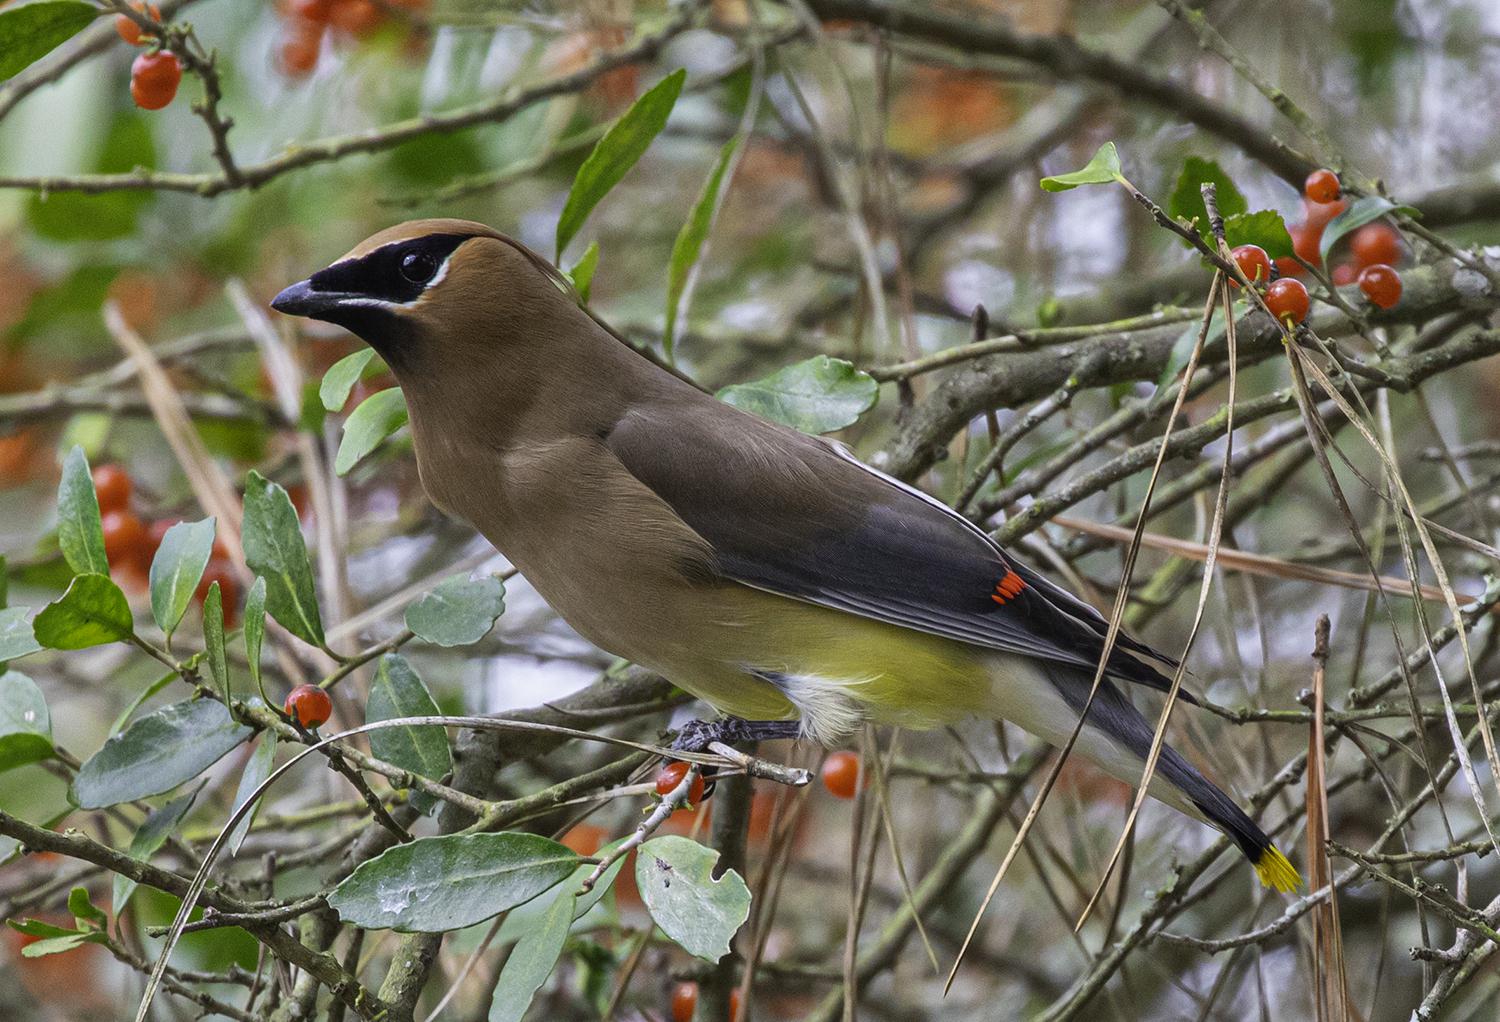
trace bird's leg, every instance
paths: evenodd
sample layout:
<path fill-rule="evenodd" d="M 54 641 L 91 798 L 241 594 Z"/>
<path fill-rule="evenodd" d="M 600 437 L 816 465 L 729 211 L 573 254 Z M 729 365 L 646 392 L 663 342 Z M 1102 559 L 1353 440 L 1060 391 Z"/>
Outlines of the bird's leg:
<path fill-rule="evenodd" d="M 741 742 L 796 738 L 800 732 L 800 722 L 793 720 L 754 721 L 733 717 L 723 717 L 713 721 L 693 720 L 682 726 L 670 748 L 686 752 L 700 752 L 706 750 L 712 742 L 721 742 L 732 745 Z"/>

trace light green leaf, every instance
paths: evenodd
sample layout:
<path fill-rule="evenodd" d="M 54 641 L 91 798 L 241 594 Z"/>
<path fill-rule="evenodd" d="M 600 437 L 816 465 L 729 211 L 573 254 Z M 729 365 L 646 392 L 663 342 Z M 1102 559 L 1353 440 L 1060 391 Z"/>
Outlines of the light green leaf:
<path fill-rule="evenodd" d="M 227 700 L 231 694 L 227 657 L 221 587 L 216 579 L 209 585 L 202 607 L 202 617 L 206 656 L 209 672 L 217 690 Z"/>
<path fill-rule="evenodd" d="M 648 840 L 637 850 L 636 879 L 643 900 L 657 926 L 689 953 L 713 963 L 729 952 L 731 939 L 748 916 L 751 898 L 748 888 L 737 872 L 728 870 L 716 880 L 711 874 L 720 854 L 683 836 L 669 835 Z"/>
<path fill-rule="evenodd" d="M 87 931 L 67 931 L 62 935 L 41 939 L 22 947 L 22 956 L 26 958 L 37 958 L 73 950 L 85 943 L 103 944 L 107 942 L 107 934 L 97 929 Z"/>
<path fill-rule="evenodd" d="M 379 729 L 368 734 L 371 751 L 376 757 L 431 779 L 441 778 L 452 769 L 452 758 L 445 729 L 437 725 L 420 725 Z M 391 653 L 381 658 L 371 687 L 366 710 L 366 722 L 373 722 L 402 717 L 437 715 L 441 712 L 422 680 L 402 655 Z M 419 797 L 413 795 L 413 804 L 424 810 L 434 805 L 430 796 Z"/>
<path fill-rule="evenodd" d="M 48 758 L 54 753 L 49 711 L 41 689 L 27 675 L 11 670 L 0 674 L 0 772 Z"/>
<path fill-rule="evenodd" d="M 136 720 L 123 732 L 108 739 L 102 748 L 85 762 L 74 779 L 71 793 L 74 803 L 83 809 L 96 809 L 164 793 L 202 773 L 252 734 L 252 730 L 237 723 L 223 704 L 211 699 L 200 699 L 170 705 Z"/>
<path fill-rule="evenodd" d="M 374 355 L 374 349 L 362 348 L 342 358 L 326 371 L 319 386 L 319 398 L 324 408 L 330 412 L 339 412 L 347 402 L 354 386 L 359 380 L 366 366 Z"/>
<path fill-rule="evenodd" d="M 149 577 L 152 615 L 158 627 L 169 636 L 179 624 L 200 582 L 211 555 L 215 536 L 215 520 L 210 517 L 197 522 L 178 522 L 167 530 L 150 566 Z"/>
<path fill-rule="evenodd" d="M 11 607 L 0 610 L 0 664 L 8 661 L 22 658 L 43 648 L 36 640 L 32 623 L 28 618 L 30 610 L 25 607 Z"/>
<path fill-rule="evenodd" d="M 599 262 L 600 250 L 598 241 L 592 241 L 583 254 L 570 270 L 565 271 L 583 303 L 588 303 L 591 288 L 591 283 Z"/>
<path fill-rule="evenodd" d="M 571 890 L 556 898 L 540 923 L 521 937 L 507 958 L 495 987 L 487 1022 L 520 1022 L 535 995 L 551 973 L 562 953 L 574 915 L 576 898 Z"/>
<path fill-rule="evenodd" d="M 406 932 L 441 932 L 473 925 L 533 898 L 570 875 L 578 865 L 578 856 L 561 844 L 536 835 L 512 832 L 459 834 L 420 838 L 391 848 L 357 868 L 329 894 L 329 903 L 344 920 L 367 929 L 394 929 Z"/>
<path fill-rule="evenodd" d="M 270 775 L 274 767 L 277 739 L 274 733 L 267 731 L 263 735 L 241 775 L 237 790 L 231 815 L 239 810 L 256 790 Z M 259 811 L 261 803 L 257 802 L 236 825 L 228 839 L 227 846 L 231 854 L 237 854 Z"/>
<path fill-rule="evenodd" d="M 104 546 L 99 507 L 87 459 L 81 447 L 75 445 L 64 459 L 58 493 L 58 541 L 65 560 L 76 574 L 93 573 L 108 576 L 109 568 Z"/>
<path fill-rule="evenodd" d="M 1216 195 L 1219 212 L 1226 218 L 1245 213 L 1248 209 L 1247 201 L 1228 175 L 1215 161 L 1194 156 L 1186 159 L 1168 203 L 1168 212 L 1172 217 L 1190 222 L 1196 220 L 1199 229 L 1206 238 L 1210 236 L 1206 205 L 1201 192 L 1201 184 L 1213 182 L 1216 186 Z"/>
<path fill-rule="evenodd" d="M 74 578 L 64 596 L 44 607 L 32 623 L 36 640 L 47 648 L 63 650 L 80 649 L 130 639 L 133 634 L 133 621 L 125 595 L 109 577 L 99 574 L 80 574 Z"/>
<path fill-rule="evenodd" d="M 693 267 L 697 264 L 705 241 L 720 204 L 721 192 L 726 172 L 741 140 L 737 134 L 722 147 L 718 159 L 701 189 L 693 208 L 674 241 L 669 263 L 665 325 L 663 336 L 664 351 L 669 363 L 674 357 L 677 318 L 683 294 Z"/>
<path fill-rule="evenodd" d="M 87 889 L 83 887 L 75 887 L 70 891 L 67 903 L 70 911 L 81 928 L 85 923 L 91 924 L 96 928 L 102 928 L 108 925 L 108 916 L 100 909 L 93 905 Z"/>
<path fill-rule="evenodd" d="M 265 700 L 265 692 L 261 671 L 262 649 L 265 631 L 265 610 L 267 594 L 267 585 L 264 577 L 258 576 L 247 594 L 244 616 L 243 635 L 249 671 L 258 692 Z"/>
<path fill-rule="evenodd" d="M 41 2 L 14 6 L 0 12 L 0 82 L 9 79 L 86 27 L 100 12 L 98 8 L 78 0 L 45 0 Z"/>
<path fill-rule="evenodd" d="M 1272 210 L 1263 210 L 1252 213 L 1244 213 L 1225 217 L 1225 241 L 1231 248 L 1251 244 L 1261 247 L 1272 260 L 1289 257 L 1293 254 L 1292 241 L 1281 214 Z"/>
<path fill-rule="evenodd" d="M 266 605 L 271 616 L 299 638 L 315 646 L 324 646 L 324 636 L 311 567 L 297 514 L 285 490 L 252 470 L 249 474 L 244 502 L 243 541 L 246 560 L 251 569 L 265 578 L 267 587 Z"/>
<path fill-rule="evenodd" d="M 1050 192 L 1058 192 L 1072 189 L 1081 185 L 1103 183 L 1123 180 L 1119 156 L 1115 144 L 1111 141 L 1103 144 L 1085 167 L 1075 172 L 1041 178 L 1040 187 Z"/>
<path fill-rule="evenodd" d="M 558 260 L 596 205 L 631 169 L 665 125 L 684 84 L 686 71 L 679 68 L 637 99 L 597 143 L 578 171 L 558 223 L 556 234 L 556 256 Z"/>
<path fill-rule="evenodd" d="M 819 355 L 787 367 L 757 381 L 727 386 L 716 393 L 719 398 L 736 407 L 811 434 L 826 433 L 852 425 L 878 399 L 878 384 L 874 379 L 845 360 Z"/>
<path fill-rule="evenodd" d="M 338 475 L 343 476 L 388 437 L 407 423 L 409 417 L 405 398 L 399 387 L 392 387 L 378 392 L 361 402 L 344 422 L 343 433 L 335 460 L 335 468 Z"/>
<path fill-rule="evenodd" d="M 201 784 L 194 790 L 167 803 L 151 812 L 139 827 L 132 839 L 129 849 L 130 857 L 146 862 L 167 840 L 190 809 L 198 793 L 202 788 Z M 137 887 L 136 882 L 120 874 L 114 874 L 112 888 L 112 907 L 116 915 L 122 912 Z"/>
<path fill-rule="evenodd" d="M 408 607 L 405 616 L 406 626 L 419 637 L 436 645 L 450 647 L 467 645 L 477 642 L 489 632 L 504 609 L 504 586 L 501 580 L 491 575 L 475 579 L 458 576 L 443 581 Z"/>
<path fill-rule="evenodd" d="M 1365 225 L 1390 214 L 1396 213 L 1412 216 L 1420 215 L 1414 207 L 1399 205 L 1381 196 L 1363 196 L 1351 202 L 1344 212 L 1335 217 L 1325 226 L 1320 243 L 1320 254 L 1324 263 L 1335 245 L 1345 236 Z"/>

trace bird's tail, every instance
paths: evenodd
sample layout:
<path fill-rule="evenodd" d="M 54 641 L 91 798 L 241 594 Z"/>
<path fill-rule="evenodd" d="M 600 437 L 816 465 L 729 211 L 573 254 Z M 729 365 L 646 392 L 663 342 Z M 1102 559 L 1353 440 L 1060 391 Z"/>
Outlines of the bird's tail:
<path fill-rule="evenodd" d="M 1261 883 L 1284 893 L 1294 890 L 1302 883 L 1299 873 L 1270 839 L 1241 808 L 1174 749 L 1163 744 L 1155 772 L 1180 798 L 1163 799 L 1185 810 L 1192 809 L 1231 838 L 1255 868 Z M 1088 714 L 1088 726 L 1083 733 L 1099 732 L 1117 747 L 1128 750 L 1135 764 L 1133 777 L 1129 769 L 1121 770 L 1121 758 L 1093 756 L 1104 768 L 1129 784 L 1138 785 L 1155 730 L 1112 681 L 1102 681 Z M 1093 674 L 1073 668 L 1047 664 L 1044 671 L 1076 715 L 1087 700 Z M 1088 743 L 1081 750 L 1088 754 Z"/>

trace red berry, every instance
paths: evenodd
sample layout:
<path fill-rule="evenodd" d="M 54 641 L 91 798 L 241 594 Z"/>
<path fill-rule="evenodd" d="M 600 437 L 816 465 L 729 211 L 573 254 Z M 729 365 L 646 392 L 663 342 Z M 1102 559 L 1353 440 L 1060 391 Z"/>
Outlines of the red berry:
<path fill-rule="evenodd" d="M 1402 290 L 1402 281 L 1396 270 L 1386 264 L 1374 264 L 1363 269 L 1358 276 L 1358 284 L 1365 297 L 1373 304 L 1382 309 L 1389 309 L 1398 303 Z"/>
<path fill-rule="evenodd" d="M 1320 232 L 1333 219 L 1344 212 L 1348 207 L 1348 200 L 1338 199 L 1332 202 L 1323 203 L 1304 201 L 1304 221 L 1309 225 L 1314 227 Z"/>
<path fill-rule="evenodd" d="M 1306 287 L 1299 281 L 1289 277 L 1275 282 L 1268 288 L 1265 298 L 1266 305 L 1277 319 L 1294 325 L 1302 322 L 1307 315 L 1310 307 L 1310 301 Z"/>
<path fill-rule="evenodd" d="M 687 762 L 675 761 L 665 765 L 659 773 L 656 783 L 657 793 L 664 798 L 668 795 L 682 782 L 690 767 Z M 687 799 L 688 805 L 697 805 L 702 799 L 705 788 L 705 782 L 701 775 L 696 776 L 689 788 Z"/>
<path fill-rule="evenodd" d="M 1350 250 L 1358 267 L 1363 268 L 1381 264 L 1392 266 L 1399 262 L 1402 254 L 1399 233 L 1389 225 L 1377 222 L 1365 225 L 1354 232 L 1351 238 Z"/>
<path fill-rule="evenodd" d="M 384 16 L 380 8 L 371 0 L 340 0 L 330 10 L 328 20 L 331 25 L 357 37 L 363 38 L 380 26 Z"/>
<path fill-rule="evenodd" d="M 315 728 L 326 722 L 331 715 L 332 707 L 331 699 L 326 691 L 313 684 L 304 684 L 294 689 L 286 698 L 284 709 L 287 716 L 295 719 L 305 728 Z"/>
<path fill-rule="evenodd" d="M 741 998 L 740 989 L 737 987 L 730 992 L 729 1003 L 729 1013 L 731 1022 L 739 1022 L 741 1015 Z"/>
<path fill-rule="evenodd" d="M 302 19 L 320 25 L 325 23 L 329 20 L 334 4 L 333 0 L 291 0 L 290 8 L 293 13 Z"/>
<path fill-rule="evenodd" d="M 1358 272 L 1352 263 L 1342 262 L 1332 268 L 1331 277 L 1333 285 L 1341 287 L 1354 283 Z"/>
<path fill-rule="evenodd" d="M 1323 231 L 1322 225 L 1305 224 L 1294 226 L 1288 229 L 1291 237 L 1295 254 L 1303 261 L 1315 267 L 1321 265 L 1321 257 L 1319 249 Z"/>
<path fill-rule="evenodd" d="M 853 799 L 862 785 L 861 766 L 858 755 L 850 751 L 838 751 L 830 754 L 825 760 L 821 769 L 821 777 L 824 787 L 836 797 L 843 799 Z"/>
<path fill-rule="evenodd" d="M 1304 187 L 1304 195 L 1309 201 L 1317 203 L 1331 203 L 1337 200 L 1340 194 L 1340 186 L 1337 176 L 1329 169 L 1318 169 L 1310 174 L 1306 179 Z"/>
<path fill-rule="evenodd" d="M 132 65 L 130 89 L 132 97 L 138 107 L 149 110 L 161 109 L 169 104 L 175 96 L 182 77 L 182 68 L 175 54 L 167 50 L 138 54 Z"/>
<path fill-rule="evenodd" d="M 226 627 L 233 627 L 237 620 L 240 592 L 240 579 L 232 564 L 227 560 L 214 557 L 208 562 L 203 576 L 195 592 L 195 597 L 201 606 L 212 583 L 219 582 L 221 603 Z"/>
<path fill-rule="evenodd" d="M 323 28 L 320 23 L 302 22 L 288 27 L 278 46 L 277 55 L 278 65 L 283 74 L 292 78 L 307 77 L 316 67 L 320 51 Z"/>
<path fill-rule="evenodd" d="M 144 31 L 138 23 L 124 15 L 117 15 L 115 21 L 115 27 L 120 38 L 130 45 L 139 45 L 144 35 Z M 140 0 L 136 0 L 129 5 L 136 11 L 147 14 L 150 18 L 159 22 L 162 18 L 159 9 L 153 4 L 144 4 Z"/>
<path fill-rule="evenodd" d="M 1269 282 L 1271 277 L 1271 263 L 1267 254 L 1261 247 L 1251 244 L 1239 246 L 1232 250 L 1231 255 L 1242 273 L 1253 284 L 1263 286 Z M 1239 287 L 1238 282 L 1231 281 L 1232 286 Z"/>
<path fill-rule="evenodd" d="M 673 990 L 671 1000 L 671 1015 L 674 1022 L 693 1022 L 698 996 L 698 986 L 696 982 L 687 981 L 678 983 Z"/>
<path fill-rule="evenodd" d="M 132 483 L 124 469 L 112 464 L 104 464 L 92 469 L 92 479 L 101 512 L 125 510 L 132 492 Z"/>
<path fill-rule="evenodd" d="M 147 535 L 145 526 L 139 518 L 128 510 L 112 510 L 103 514 L 101 518 L 106 556 L 112 566 L 133 562 L 138 564 L 149 561 L 150 554 L 147 548 Z"/>

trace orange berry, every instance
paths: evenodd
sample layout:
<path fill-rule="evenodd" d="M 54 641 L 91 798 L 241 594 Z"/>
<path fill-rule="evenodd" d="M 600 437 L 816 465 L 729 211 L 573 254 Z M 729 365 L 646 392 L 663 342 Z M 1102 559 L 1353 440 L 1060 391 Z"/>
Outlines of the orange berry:
<path fill-rule="evenodd" d="M 1267 291 L 1265 299 L 1267 306 L 1278 321 L 1284 321 L 1294 325 L 1302 322 L 1307 315 L 1310 307 L 1310 300 L 1306 287 L 1298 280 L 1286 278 L 1274 282 Z"/>
<path fill-rule="evenodd" d="M 1348 200 L 1339 199 L 1327 203 L 1304 201 L 1304 219 L 1307 224 L 1316 228 L 1320 234 L 1322 230 L 1329 222 L 1348 208 Z"/>
<path fill-rule="evenodd" d="M 210 586 L 215 582 L 219 583 L 222 608 L 226 628 L 234 626 L 237 621 L 240 592 L 239 576 L 229 561 L 217 558 L 211 558 L 207 565 L 203 576 L 195 592 L 195 597 L 201 606 L 206 597 Z"/>
<path fill-rule="evenodd" d="M 824 787 L 836 797 L 843 799 L 853 799 L 863 784 L 860 759 L 856 753 L 846 750 L 832 753 L 825 759 L 821 771 L 821 777 Z"/>
<path fill-rule="evenodd" d="M 1402 291 L 1402 281 L 1396 270 L 1386 264 L 1374 264 L 1363 269 L 1358 276 L 1358 284 L 1361 291 L 1370 302 L 1381 309 L 1388 309 L 1398 304 Z"/>
<path fill-rule="evenodd" d="M 124 15 L 117 15 L 115 21 L 116 30 L 121 39 L 131 46 L 140 45 L 145 33 L 139 24 L 132 19 Z M 136 11 L 147 14 L 152 19 L 160 22 L 161 16 L 159 9 L 153 4 L 145 4 L 140 0 L 136 0 L 129 5 Z"/>
<path fill-rule="evenodd" d="M 1264 286 L 1271 279 L 1271 263 L 1267 254 L 1261 247 L 1251 244 L 1245 244 L 1232 249 L 1231 255 L 1242 273 L 1253 284 Z M 1239 287 L 1238 282 L 1230 280 L 1232 286 Z"/>
<path fill-rule="evenodd" d="M 278 66 L 284 75 L 291 78 L 302 78 L 312 73 L 318 63 L 323 29 L 320 23 L 303 22 L 289 27 L 278 44 L 277 55 Z"/>
<path fill-rule="evenodd" d="M 295 719 L 305 728 L 315 728 L 326 722 L 331 715 L 332 707 L 331 699 L 326 691 L 315 685 L 305 684 L 294 689 L 286 698 L 284 709 L 287 716 Z"/>
<path fill-rule="evenodd" d="M 1297 256 L 1307 263 L 1315 267 L 1321 265 L 1321 257 L 1319 249 L 1324 226 L 1310 224 L 1294 225 L 1289 231 L 1293 244 L 1293 249 Z"/>
<path fill-rule="evenodd" d="M 356 37 L 365 37 L 378 28 L 384 19 L 384 14 L 378 6 L 370 0 L 341 0 L 330 9 L 328 20 L 329 24 Z"/>
<path fill-rule="evenodd" d="M 1377 222 L 1362 226 L 1353 233 L 1350 242 L 1350 250 L 1357 266 L 1363 268 L 1381 264 L 1392 266 L 1399 262 L 1402 254 L 1400 236 L 1394 228 L 1384 223 Z"/>
<path fill-rule="evenodd" d="M 731 1022 L 739 1022 L 741 1015 L 741 996 L 740 989 L 737 987 L 730 992 L 729 1005 L 729 1013 Z"/>
<path fill-rule="evenodd" d="M 123 468 L 113 464 L 103 464 L 92 469 L 92 479 L 101 512 L 123 510 L 127 507 L 133 488 L 130 478 Z"/>
<path fill-rule="evenodd" d="M 132 97 L 137 106 L 149 110 L 161 109 L 171 103 L 177 92 L 182 76 L 181 64 L 175 54 L 167 50 L 142 53 L 136 57 L 132 65 L 130 88 Z"/>
<path fill-rule="evenodd" d="M 1340 195 L 1340 186 L 1337 176 L 1329 169 L 1318 169 L 1311 173 L 1306 179 L 1304 187 L 1304 195 L 1309 201 L 1324 204 L 1336 202 Z"/>
<path fill-rule="evenodd" d="M 334 0 L 291 0 L 289 7 L 293 14 L 306 21 L 318 25 L 326 24 L 330 19 L 334 6 Z"/>
<path fill-rule="evenodd" d="M 128 562 L 140 563 L 149 559 L 146 529 L 141 520 L 129 510 L 117 509 L 104 513 L 101 518 L 106 556 L 111 566 L 121 565 Z"/>
<path fill-rule="evenodd" d="M 580 823 L 569 829 L 559 841 L 580 856 L 593 856 L 604 843 L 606 834 L 603 828 L 591 823 Z"/>
<path fill-rule="evenodd" d="M 697 982 L 687 981 L 677 984 L 673 990 L 671 1000 L 671 1013 L 673 1022 L 693 1022 L 697 1004 L 699 988 Z"/>
<path fill-rule="evenodd" d="M 659 795 L 665 798 L 681 784 L 690 767 L 687 762 L 675 761 L 665 765 L 659 773 L 656 783 L 656 789 Z M 702 799 L 705 788 L 705 783 L 701 773 L 694 778 L 686 798 L 689 805 L 697 805 Z"/>

